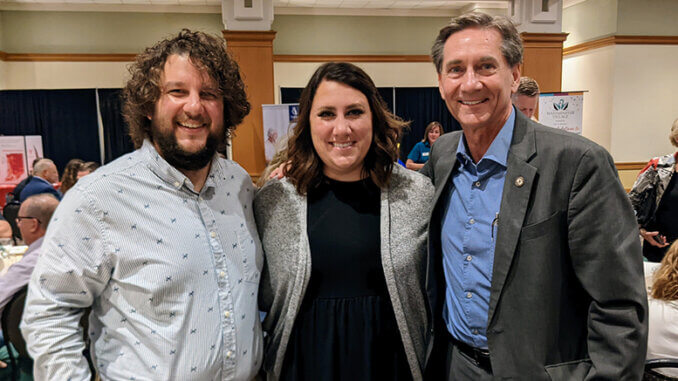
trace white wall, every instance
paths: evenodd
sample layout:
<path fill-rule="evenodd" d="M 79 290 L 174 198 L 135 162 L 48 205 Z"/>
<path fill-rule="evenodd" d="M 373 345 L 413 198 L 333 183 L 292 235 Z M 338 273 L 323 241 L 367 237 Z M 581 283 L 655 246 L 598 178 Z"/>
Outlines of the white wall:
<path fill-rule="evenodd" d="M 373 80 L 378 87 L 420 87 L 437 86 L 437 75 L 434 67 L 432 63 L 425 62 L 423 63 L 356 63 L 356 65 L 362 68 Z M 297 63 L 279 62 L 274 64 L 275 102 L 279 103 L 280 87 L 304 87 L 316 69 L 321 63 Z"/>
<path fill-rule="evenodd" d="M 127 77 L 126 67 L 129 62 L 4 62 L 5 70 L 4 85 L 0 79 L 0 89 L 63 89 L 86 88 L 119 88 L 123 86 Z"/>
<path fill-rule="evenodd" d="M 6 64 L 4 61 L 0 61 L 0 90 L 5 89 L 6 87 L 6 80 L 8 76 L 6 70 Z"/>
<path fill-rule="evenodd" d="M 676 64 L 678 60 L 678 45 L 616 45 L 615 50 L 614 92 L 612 120 L 612 138 L 611 151 L 616 161 L 645 161 L 652 157 L 673 152 L 677 149 L 670 144 L 668 137 L 672 122 L 678 117 L 678 98 L 676 94 L 678 87 L 678 72 Z"/>
<path fill-rule="evenodd" d="M 614 47 L 610 46 L 577 54 L 566 56 L 563 61 L 562 74 L 562 91 L 589 91 L 584 94 L 583 119 L 583 135 L 610 150 L 611 144 L 612 122 L 611 123 L 613 90 L 614 54 Z"/>

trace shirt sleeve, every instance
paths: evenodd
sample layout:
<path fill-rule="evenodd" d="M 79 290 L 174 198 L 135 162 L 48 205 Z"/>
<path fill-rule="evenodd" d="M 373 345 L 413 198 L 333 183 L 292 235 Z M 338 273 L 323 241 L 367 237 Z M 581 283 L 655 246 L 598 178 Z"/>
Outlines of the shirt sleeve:
<path fill-rule="evenodd" d="M 9 267 L 6 274 L 0 278 L 0 313 L 18 291 L 27 284 L 31 276 L 38 254 L 37 250 L 32 253 L 28 253 L 18 262 Z"/>
<path fill-rule="evenodd" d="M 90 380 L 90 372 L 87 362 L 83 355 L 85 345 L 79 321 L 84 309 L 92 305 L 93 301 L 107 285 L 112 269 L 106 255 L 109 251 L 103 213 L 95 207 L 94 202 L 74 188 L 74 194 L 59 205 L 49 225 L 41 250 L 41 254 L 31 277 L 21 328 L 28 350 L 34 361 L 34 377 L 38 380 Z"/>

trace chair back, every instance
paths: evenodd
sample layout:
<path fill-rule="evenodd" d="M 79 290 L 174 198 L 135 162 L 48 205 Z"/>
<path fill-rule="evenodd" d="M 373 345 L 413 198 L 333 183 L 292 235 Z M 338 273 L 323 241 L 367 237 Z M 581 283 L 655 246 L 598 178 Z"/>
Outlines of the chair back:
<path fill-rule="evenodd" d="M 670 368 L 674 369 L 678 369 L 678 359 L 672 358 L 663 358 L 661 359 L 653 359 L 645 361 L 645 366 L 644 370 L 643 381 L 678 381 L 677 377 L 668 376 L 657 371 L 657 369 L 666 369 Z"/>
<path fill-rule="evenodd" d="M 12 237 L 15 242 L 22 239 L 21 234 L 16 222 L 16 218 L 18 215 L 21 203 L 17 201 L 11 201 L 4 206 L 3 211 L 3 216 L 7 221 L 10 225 L 12 230 Z"/>
<path fill-rule="evenodd" d="M 30 358 L 26 348 L 26 344 L 19 328 L 24 308 L 27 292 L 27 286 L 25 286 L 16 293 L 5 307 L 2 313 L 1 322 L 3 334 L 5 338 L 5 341 L 12 344 L 21 357 Z"/>

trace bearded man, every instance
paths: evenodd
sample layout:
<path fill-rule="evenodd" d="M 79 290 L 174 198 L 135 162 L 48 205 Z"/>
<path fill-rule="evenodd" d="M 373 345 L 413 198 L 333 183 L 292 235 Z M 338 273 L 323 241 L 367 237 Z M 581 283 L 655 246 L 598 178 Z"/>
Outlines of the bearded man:
<path fill-rule="evenodd" d="M 78 324 L 84 309 L 91 307 L 88 332 L 93 362 L 102 379 L 205 380 L 249 380 L 255 376 L 261 363 L 262 339 L 257 310 L 257 290 L 263 257 L 251 209 L 253 190 L 251 179 L 240 166 L 217 155 L 232 131 L 250 110 L 237 64 L 227 54 L 223 40 L 205 34 L 184 31 L 145 50 L 130 68 L 131 77 L 124 90 L 124 112 L 136 150 L 103 167 L 78 182 L 58 208 L 43 243 L 43 251 L 31 279 L 22 328 L 31 355 L 35 359 L 34 375 L 39 380 L 90 380 L 90 370 L 83 354 L 85 343 Z"/>

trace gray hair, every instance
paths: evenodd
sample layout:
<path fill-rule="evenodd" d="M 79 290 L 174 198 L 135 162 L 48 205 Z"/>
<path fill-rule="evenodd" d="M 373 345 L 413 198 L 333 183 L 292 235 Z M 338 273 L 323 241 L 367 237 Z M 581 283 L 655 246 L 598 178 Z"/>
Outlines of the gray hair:
<path fill-rule="evenodd" d="M 522 62 L 523 52 L 523 48 L 522 41 L 514 25 L 508 18 L 501 16 L 491 16 L 484 13 L 472 12 L 453 18 L 449 24 L 441 29 L 431 49 L 431 57 L 438 73 L 441 73 L 443 60 L 444 46 L 448 38 L 453 34 L 468 28 L 472 28 L 495 29 L 501 34 L 502 38 L 501 52 L 511 68 Z"/>
<path fill-rule="evenodd" d="M 672 145 L 678 147 L 678 117 L 673 123 L 669 137 Z"/>
<path fill-rule="evenodd" d="M 42 228 L 47 229 L 47 227 L 53 214 L 59 203 L 58 199 L 54 195 L 47 193 L 41 193 L 29 197 L 22 202 L 22 208 L 24 208 L 24 213 L 29 216 L 37 218 L 41 224 Z"/>
<path fill-rule="evenodd" d="M 52 160 L 46 158 L 42 158 L 36 163 L 35 164 L 33 168 L 33 174 L 35 175 L 39 175 L 43 173 L 44 171 L 49 169 L 54 164 Z"/>

